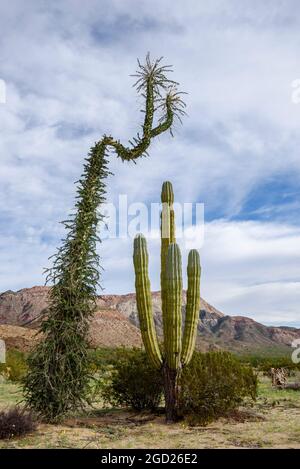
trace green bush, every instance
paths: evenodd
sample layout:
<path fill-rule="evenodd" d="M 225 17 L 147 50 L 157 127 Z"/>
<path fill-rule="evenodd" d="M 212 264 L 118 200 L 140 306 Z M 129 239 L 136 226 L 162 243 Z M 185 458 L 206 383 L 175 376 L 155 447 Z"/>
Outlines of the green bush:
<path fill-rule="evenodd" d="M 130 349 L 132 350 L 121 349 L 115 354 L 110 379 L 106 384 L 103 384 L 101 392 L 104 401 L 114 406 L 128 406 L 139 411 L 147 409 L 154 410 L 159 406 L 163 392 L 161 372 L 153 367 L 149 361 L 145 352 L 139 349 Z"/>
<path fill-rule="evenodd" d="M 251 367 L 242 364 L 231 354 L 227 352 L 215 352 L 203 353 L 195 352 L 191 362 L 182 372 L 179 383 L 179 415 L 185 418 L 191 425 L 196 424 L 205 425 L 240 405 L 245 397 L 256 398 L 257 386 L 257 378 Z"/>
<path fill-rule="evenodd" d="M 122 354 L 123 350 L 123 347 L 115 348 L 107 348 L 103 347 L 101 348 L 93 349 L 89 349 L 88 353 L 91 370 L 92 373 L 101 372 L 112 365 L 118 360 L 119 354 Z"/>
<path fill-rule="evenodd" d="M 270 375 L 271 368 L 284 368 L 288 371 L 289 375 L 291 375 L 300 370 L 300 363 L 294 363 L 292 360 L 290 355 L 285 355 L 263 356 L 255 354 L 251 354 L 247 355 L 242 355 L 237 357 L 240 362 L 248 364 L 267 375 Z"/>
<path fill-rule="evenodd" d="M 6 357 L 6 363 L 0 363 L 0 373 L 8 379 L 14 382 L 21 381 L 25 375 L 27 371 L 26 357 L 24 353 L 17 350 L 7 350 Z"/>

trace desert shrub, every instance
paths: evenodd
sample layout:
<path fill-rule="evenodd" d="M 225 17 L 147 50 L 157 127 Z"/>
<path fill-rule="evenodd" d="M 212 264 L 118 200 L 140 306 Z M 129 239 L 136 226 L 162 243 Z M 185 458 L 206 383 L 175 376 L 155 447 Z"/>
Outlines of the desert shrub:
<path fill-rule="evenodd" d="M 115 363 L 118 359 L 119 355 L 124 350 L 121 347 L 117 348 L 111 348 L 101 347 L 103 348 L 91 349 L 88 352 L 91 369 L 92 372 L 98 372 L 98 371 L 102 372 L 104 369 L 108 368 Z"/>
<path fill-rule="evenodd" d="M 109 381 L 103 387 L 101 392 L 105 402 L 115 406 L 128 406 L 136 410 L 140 411 L 145 409 L 154 410 L 158 407 L 161 399 L 163 390 L 161 372 L 151 365 L 145 352 L 139 349 L 133 349 L 129 350 L 123 349 L 116 353 Z"/>
<path fill-rule="evenodd" d="M 90 349 L 88 353 L 89 359 L 89 363 L 90 373 L 92 378 L 90 386 L 90 398 L 91 402 L 102 402 L 103 398 L 104 390 L 111 381 L 111 377 L 113 368 L 113 364 L 116 362 L 118 353 L 120 353 L 120 349 L 116 348 L 100 348 L 96 349 Z"/>
<path fill-rule="evenodd" d="M 241 404 L 245 397 L 249 397 L 255 400 L 257 389 L 257 378 L 251 367 L 242 364 L 231 354 L 227 352 L 215 352 L 203 353 L 195 352 L 191 362 L 182 372 L 179 383 L 179 415 L 185 418 L 191 424 L 196 424 L 205 425 Z"/>
<path fill-rule="evenodd" d="M 289 376 L 300 370 L 300 363 L 294 363 L 292 360 L 290 355 L 274 355 L 264 356 L 256 354 L 250 354 L 248 355 L 244 355 L 238 356 L 239 361 L 243 363 L 247 363 L 258 370 L 262 372 L 266 375 L 270 375 L 271 368 L 285 368 L 288 372 Z"/>
<path fill-rule="evenodd" d="M 6 411 L 0 411 L 0 439 L 9 439 L 15 437 L 22 436 L 35 430 L 36 430 L 36 422 L 32 414 L 23 410 L 16 406 Z"/>
<path fill-rule="evenodd" d="M 6 363 L 0 363 L 0 374 L 4 375 L 8 379 L 14 382 L 21 381 L 25 375 L 27 371 L 26 357 L 25 354 L 17 350 L 7 350 L 6 357 Z"/>

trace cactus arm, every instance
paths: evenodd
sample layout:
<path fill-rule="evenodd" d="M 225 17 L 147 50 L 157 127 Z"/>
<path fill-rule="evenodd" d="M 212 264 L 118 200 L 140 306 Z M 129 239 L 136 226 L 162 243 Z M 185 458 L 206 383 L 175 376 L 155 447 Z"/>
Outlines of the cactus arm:
<path fill-rule="evenodd" d="M 182 355 L 181 361 L 183 366 L 188 364 L 192 357 L 195 346 L 199 316 L 200 300 L 200 279 L 201 271 L 199 254 L 197 250 L 191 250 L 189 253 L 187 270 L 188 282 L 187 297 L 186 312 L 184 332 L 183 336 Z"/>
<path fill-rule="evenodd" d="M 153 317 L 150 281 L 148 275 L 148 256 L 146 240 L 143 235 L 137 235 L 134 241 L 134 252 L 133 257 L 135 273 L 135 280 L 136 298 L 141 332 L 145 348 L 148 355 L 154 366 L 159 368 L 162 364 L 162 359 L 157 339 Z"/>
<path fill-rule="evenodd" d="M 168 249 L 166 268 L 166 288 L 167 292 L 165 300 L 166 300 L 165 323 L 165 336 L 167 340 L 165 347 L 166 362 L 170 369 L 176 369 L 180 368 L 181 348 L 181 327 L 182 319 L 181 315 L 182 297 L 182 278 L 181 255 L 179 247 L 176 243 L 171 243 Z"/>

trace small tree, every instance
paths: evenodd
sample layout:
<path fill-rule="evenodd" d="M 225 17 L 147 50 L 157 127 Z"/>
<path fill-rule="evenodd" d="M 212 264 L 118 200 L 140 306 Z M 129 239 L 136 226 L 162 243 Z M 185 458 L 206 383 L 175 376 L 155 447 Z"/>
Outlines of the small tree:
<path fill-rule="evenodd" d="M 106 135 L 92 147 L 86 160 L 83 174 L 78 183 L 75 212 L 69 219 L 63 222 L 68 234 L 54 256 L 53 268 L 49 270 L 47 280 L 53 283 L 50 294 L 50 304 L 46 318 L 40 326 L 45 338 L 36 348 L 28 359 L 29 370 L 24 382 L 24 393 L 28 405 L 48 421 L 58 419 L 70 410 L 74 410 L 86 402 L 89 378 L 87 333 L 89 320 L 95 309 L 96 291 L 100 281 L 99 266 L 99 258 L 96 252 L 96 244 L 99 239 L 97 232 L 98 222 L 104 218 L 97 209 L 105 200 L 105 180 L 109 173 L 108 164 L 109 149 L 113 149 L 118 157 L 123 161 L 134 161 L 138 158 L 146 155 L 151 139 L 169 129 L 171 133 L 175 117 L 180 118 L 184 113 L 184 104 L 176 87 L 177 83 L 166 77 L 171 67 L 161 65 L 161 58 L 152 63 L 148 54 L 144 65 L 138 61 L 138 70 L 135 76 L 137 80 L 135 84 L 137 90 L 145 99 L 145 107 L 141 110 L 145 114 L 141 136 L 139 132 L 129 147 L 125 146 L 111 136 Z M 154 119 L 158 112 L 160 117 L 155 124 Z"/>

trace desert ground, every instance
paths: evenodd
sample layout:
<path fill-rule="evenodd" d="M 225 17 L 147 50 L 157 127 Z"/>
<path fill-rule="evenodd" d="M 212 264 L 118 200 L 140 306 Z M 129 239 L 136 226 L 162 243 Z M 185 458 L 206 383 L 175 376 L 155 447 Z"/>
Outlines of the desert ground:
<path fill-rule="evenodd" d="M 276 390 L 272 388 L 270 379 L 264 376 L 260 376 L 259 391 L 257 401 L 253 404 L 248 404 L 231 414 L 212 423 L 205 427 L 190 427 L 182 422 L 170 425 L 165 424 L 163 415 L 154 415 L 147 413 L 138 414 L 124 409 L 105 408 L 99 403 L 96 408 L 82 414 L 75 415 L 65 420 L 59 425 L 39 424 L 36 432 L 22 438 L 0 441 L 0 448 L 92 448 L 97 449 L 104 448 L 169 448 L 176 449 L 201 448 L 300 448 L 300 392 L 291 390 Z M 7 381 L 0 384 L 0 409 L 4 409 L 19 402 L 22 398 L 20 387 Z"/>

